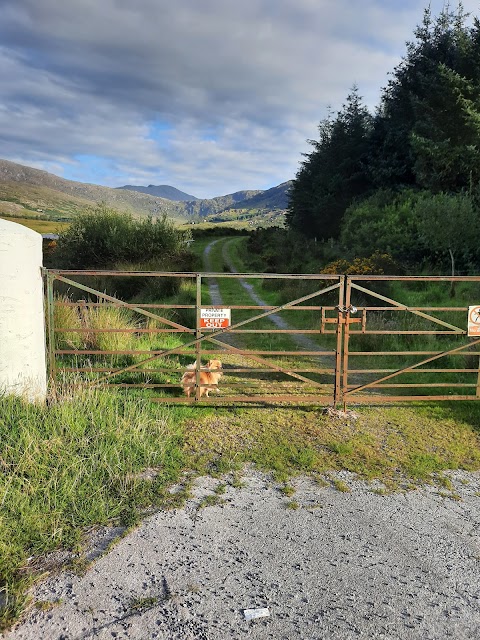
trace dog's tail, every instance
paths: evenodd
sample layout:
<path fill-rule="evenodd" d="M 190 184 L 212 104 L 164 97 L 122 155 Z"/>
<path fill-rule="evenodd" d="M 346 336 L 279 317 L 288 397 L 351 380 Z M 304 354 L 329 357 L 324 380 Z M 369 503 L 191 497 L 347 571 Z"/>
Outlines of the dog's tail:
<path fill-rule="evenodd" d="M 191 382 L 194 378 L 195 377 L 193 372 L 191 368 L 190 369 L 184 372 L 181 379 L 181 383 L 183 384 L 187 382 Z"/>

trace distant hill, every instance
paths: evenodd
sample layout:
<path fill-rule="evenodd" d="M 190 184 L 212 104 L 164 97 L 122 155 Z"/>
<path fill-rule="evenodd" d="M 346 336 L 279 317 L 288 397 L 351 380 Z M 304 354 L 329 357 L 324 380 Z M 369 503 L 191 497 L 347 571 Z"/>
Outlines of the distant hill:
<path fill-rule="evenodd" d="M 194 201 L 200 199 L 196 197 L 188 194 L 168 185 L 148 185 L 147 187 L 134 185 L 127 185 L 117 188 L 120 189 L 135 191 L 162 198 L 174 201 Z"/>
<path fill-rule="evenodd" d="M 196 216 L 203 217 L 232 208 L 236 204 L 247 200 L 250 198 L 263 192 L 257 190 L 253 191 L 241 191 L 230 194 L 209 199 L 204 199 L 191 202 L 186 202 L 184 205 L 186 211 L 189 216 Z"/>
<path fill-rule="evenodd" d="M 267 190 L 245 190 L 210 199 L 176 200 L 147 193 L 142 190 L 168 188 L 170 196 L 195 198 L 167 185 L 129 188 L 112 188 L 64 179 L 48 172 L 32 168 L 5 160 L 0 160 L 0 216 L 19 217 L 40 217 L 47 220 L 62 221 L 70 220 L 87 207 L 102 201 L 117 209 L 141 216 L 150 215 L 155 216 L 165 214 L 180 222 L 199 222 L 203 220 L 214 223 L 242 221 L 250 226 L 261 226 L 265 224 L 281 224 L 287 204 L 287 192 L 292 182 L 287 182 Z"/>
<path fill-rule="evenodd" d="M 63 179 L 50 173 L 4 160 L 0 160 L 0 214 L 19 215 L 36 213 L 63 218 L 70 218 L 89 205 L 103 201 L 115 208 L 140 215 L 159 215 L 165 213 L 175 219 L 184 220 L 186 215 L 182 204 L 165 199 L 133 191 L 123 190 Z"/>
<path fill-rule="evenodd" d="M 257 195 L 250 197 L 231 206 L 232 209 L 242 209 L 246 208 L 250 209 L 254 208 L 261 209 L 276 210 L 274 209 L 286 210 L 288 203 L 288 192 L 292 185 L 292 181 L 290 180 L 270 189 L 257 193 Z"/>

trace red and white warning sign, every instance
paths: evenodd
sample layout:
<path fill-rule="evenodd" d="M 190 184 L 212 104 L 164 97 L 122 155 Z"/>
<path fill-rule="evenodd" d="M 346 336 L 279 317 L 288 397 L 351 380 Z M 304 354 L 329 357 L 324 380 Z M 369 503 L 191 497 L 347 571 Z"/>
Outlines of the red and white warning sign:
<path fill-rule="evenodd" d="M 202 308 L 200 311 L 200 328 L 215 329 L 228 328 L 231 324 L 231 309 L 227 308 L 208 309 Z"/>
<path fill-rule="evenodd" d="M 469 306 L 468 317 L 468 336 L 480 337 L 480 305 Z"/>

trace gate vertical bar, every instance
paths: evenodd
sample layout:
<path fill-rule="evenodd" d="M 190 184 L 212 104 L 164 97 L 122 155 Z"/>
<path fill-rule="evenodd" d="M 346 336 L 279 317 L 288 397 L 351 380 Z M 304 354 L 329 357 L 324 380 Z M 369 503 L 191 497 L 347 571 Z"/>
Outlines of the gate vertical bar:
<path fill-rule="evenodd" d="M 479 368 L 477 380 L 476 395 L 477 398 L 480 398 L 480 355 L 479 358 L 479 362 L 478 366 Z"/>
<path fill-rule="evenodd" d="M 346 409 L 346 401 L 345 394 L 348 390 L 349 342 L 350 333 L 349 328 L 351 297 L 351 281 L 349 276 L 345 276 L 346 284 L 344 309 L 343 313 L 342 324 L 344 325 L 343 346 L 343 360 L 342 364 L 343 368 L 342 377 L 342 395 L 344 412 Z"/>
<path fill-rule="evenodd" d="M 333 403 L 334 408 L 339 401 L 340 403 L 341 393 L 342 356 L 343 326 L 342 320 L 343 315 L 339 309 L 344 305 L 345 285 L 345 276 L 341 276 L 340 279 L 339 295 L 338 300 L 338 319 L 336 333 L 336 346 L 335 369 L 334 398 Z"/>
<path fill-rule="evenodd" d="M 200 327 L 201 315 L 201 287 L 202 281 L 201 274 L 197 272 L 196 277 L 196 330 L 195 337 L 198 341 L 195 346 L 196 351 L 196 355 L 195 396 L 196 401 L 200 400 L 201 394 L 200 379 L 201 357 L 202 348 L 200 339 L 201 335 Z"/>
<path fill-rule="evenodd" d="M 56 376 L 55 349 L 54 315 L 54 287 L 55 275 L 47 270 L 46 274 L 47 322 L 47 344 L 48 354 L 49 376 L 53 381 Z"/>

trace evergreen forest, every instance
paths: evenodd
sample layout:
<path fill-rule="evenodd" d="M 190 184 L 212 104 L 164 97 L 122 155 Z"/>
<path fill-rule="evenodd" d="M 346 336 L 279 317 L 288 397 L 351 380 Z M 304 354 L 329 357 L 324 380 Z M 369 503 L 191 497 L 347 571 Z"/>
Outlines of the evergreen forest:
<path fill-rule="evenodd" d="M 340 110 L 319 122 L 319 140 L 310 141 L 311 151 L 304 156 L 290 192 L 286 229 L 258 230 L 250 238 L 250 249 L 271 271 L 284 272 L 381 273 L 403 273 L 474 274 L 479 270 L 480 212 L 480 20 L 465 13 L 460 3 L 454 11 L 448 6 L 435 18 L 427 8 L 401 61 L 391 74 L 374 114 L 363 104 L 359 88 L 354 85 Z M 280 244 L 283 248 L 281 254 L 275 250 Z"/>

